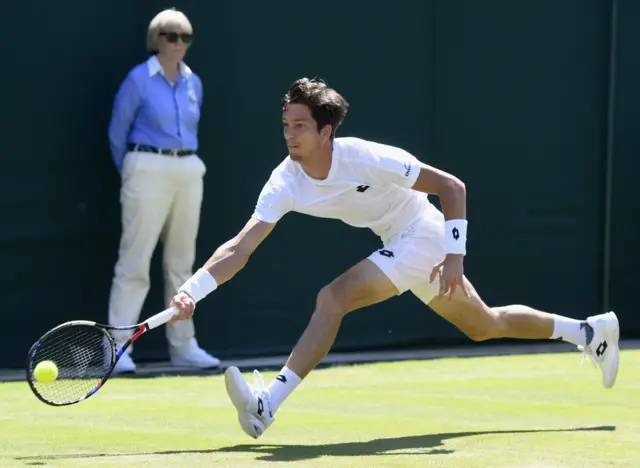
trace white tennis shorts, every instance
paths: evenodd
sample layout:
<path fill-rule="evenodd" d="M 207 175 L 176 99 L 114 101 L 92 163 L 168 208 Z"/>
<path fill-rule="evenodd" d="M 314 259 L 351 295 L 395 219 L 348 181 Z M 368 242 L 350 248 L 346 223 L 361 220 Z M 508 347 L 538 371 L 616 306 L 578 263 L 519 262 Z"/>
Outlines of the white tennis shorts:
<path fill-rule="evenodd" d="M 393 283 L 399 291 L 398 296 L 410 289 L 423 303 L 428 304 L 439 292 L 439 281 L 437 276 L 431 284 L 429 280 L 433 267 L 445 258 L 444 247 L 444 217 L 425 213 L 425 215 L 407 226 L 400 232 L 386 240 L 382 248 L 372 253 L 368 258 L 374 262 Z"/>

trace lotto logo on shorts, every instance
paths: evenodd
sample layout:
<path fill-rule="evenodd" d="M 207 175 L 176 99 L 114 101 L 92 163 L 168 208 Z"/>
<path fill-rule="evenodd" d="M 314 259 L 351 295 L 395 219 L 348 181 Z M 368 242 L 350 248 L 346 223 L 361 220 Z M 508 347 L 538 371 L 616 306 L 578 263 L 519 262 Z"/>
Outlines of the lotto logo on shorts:
<path fill-rule="evenodd" d="M 392 251 L 386 250 L 380 250 L 379 253 L 381 255 L 389 258 L 393 258 L 394 257 L 394 253 Z"/>

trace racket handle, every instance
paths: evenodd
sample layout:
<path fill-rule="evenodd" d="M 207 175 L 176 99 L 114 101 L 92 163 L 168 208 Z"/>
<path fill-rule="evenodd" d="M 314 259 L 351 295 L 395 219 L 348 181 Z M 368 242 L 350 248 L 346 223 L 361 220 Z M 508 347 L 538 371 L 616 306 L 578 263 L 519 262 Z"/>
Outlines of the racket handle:
<path fill-rule="evenodd" d="M 179 312 L 175 307 L 172 307 L 151 317 L 145 321 L 149 329 L 153 329 L 166 323 L 175 315 Z"/>

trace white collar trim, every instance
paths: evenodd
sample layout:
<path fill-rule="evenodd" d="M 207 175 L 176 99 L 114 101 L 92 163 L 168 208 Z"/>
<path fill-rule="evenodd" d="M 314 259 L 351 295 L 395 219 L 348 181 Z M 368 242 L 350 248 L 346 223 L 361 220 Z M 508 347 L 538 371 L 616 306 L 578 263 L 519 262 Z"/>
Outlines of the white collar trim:
<path fill-rule="evenodd" d="M 154 55 L 149 58 L 147 62 L 149 74 L 150 77 L 155 75 L 159 73 L 165 77 L 164 71 L 156 55 Z M 180 62 L 180 74 L 186 77 L 192 73 L 191 69 L 183 62 Z"/>

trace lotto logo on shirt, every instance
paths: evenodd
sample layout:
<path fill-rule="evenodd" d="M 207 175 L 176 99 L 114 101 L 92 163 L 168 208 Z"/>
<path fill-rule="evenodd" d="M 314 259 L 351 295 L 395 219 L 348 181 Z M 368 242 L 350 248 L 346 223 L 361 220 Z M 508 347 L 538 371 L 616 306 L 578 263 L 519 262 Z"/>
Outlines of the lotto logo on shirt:
<path fill-rule="evenodd" d="M 405 163 L 404 166 L 406 170 L 405 175 L 405 177 L 408 177 L 411 171 L 412 165 L 411 163 Z"/>

